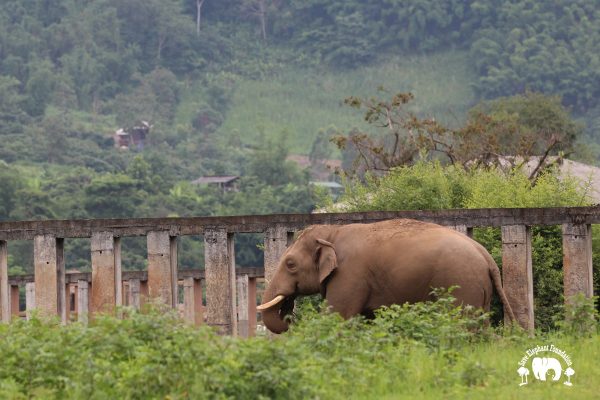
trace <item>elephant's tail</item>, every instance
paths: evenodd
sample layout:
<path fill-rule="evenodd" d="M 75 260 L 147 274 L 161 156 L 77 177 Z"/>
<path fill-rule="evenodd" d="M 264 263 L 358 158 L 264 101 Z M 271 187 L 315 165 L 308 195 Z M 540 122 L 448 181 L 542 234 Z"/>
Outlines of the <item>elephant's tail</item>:
<path fill-rule="evenodd" d="M 503 304 L 504 308 L 504 312 L 508 314 L 512 322 L 517 322 L 511 306 L 505 293 L 503 289 L 500 272 L 498 267 L 493 259 L 489 256 L 490 262 L 490 274 L 494 284 L 496 290 Z"/>

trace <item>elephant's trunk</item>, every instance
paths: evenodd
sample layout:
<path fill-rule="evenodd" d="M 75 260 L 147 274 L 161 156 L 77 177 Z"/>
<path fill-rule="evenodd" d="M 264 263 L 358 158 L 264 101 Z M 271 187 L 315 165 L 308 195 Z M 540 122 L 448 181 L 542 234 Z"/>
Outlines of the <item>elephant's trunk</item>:
<path fill-rule="evenodd" d="M 285 319 L 286 303 L 290 302 L 290 298 L 286 298 L 286 299 L 272 306 L 261 311 L 262 315 L 262 319 L 265 325 L 271 332 L 279 334 L 288 330 L 288 323 Z M 263 298 L 263 305 L 273 300 L 280 293 L 276 293 L 273 287 L 270 284 L 265 291 Z M 291 300 L 293 303 L 293 298 Z"/>

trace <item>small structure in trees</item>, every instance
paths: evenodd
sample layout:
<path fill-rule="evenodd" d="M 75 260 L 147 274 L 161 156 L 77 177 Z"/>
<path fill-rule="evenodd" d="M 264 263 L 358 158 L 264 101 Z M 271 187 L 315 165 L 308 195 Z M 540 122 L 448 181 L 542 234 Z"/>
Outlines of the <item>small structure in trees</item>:
<path fill-rule="evenodd" d="M 152 126 L 148 121 L 141 121 L 140 122 L 131 127 L 118 129 L 113 136 L 115 147 L 122 149 L 132 149 L 141 150 L 144 148 L 146 137 L 147 137 Z"/>
<path fill-rule="evenodd" d="M 216 185 L 220 188 L 222 192 L 237 192 L 239 189 L 238 182 L 239 184 L 239 176 L 203 176 L 190 182 L 195 185 Z"/>

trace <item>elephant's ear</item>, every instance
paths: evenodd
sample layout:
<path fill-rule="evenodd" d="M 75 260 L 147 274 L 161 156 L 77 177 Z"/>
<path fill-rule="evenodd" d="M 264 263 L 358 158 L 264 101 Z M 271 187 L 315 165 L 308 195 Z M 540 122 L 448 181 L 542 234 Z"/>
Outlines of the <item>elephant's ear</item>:
<path fill-rule="evenodd" d="M 316 253 L 316 263 L 318 267 L 319 275 L 319 280 L 322 286 L 325 281 L 333 272 L 337 267 L 337 258 L 333 244 L 329 242 L 322 239 L 317 239 L 318 246 Z"/>

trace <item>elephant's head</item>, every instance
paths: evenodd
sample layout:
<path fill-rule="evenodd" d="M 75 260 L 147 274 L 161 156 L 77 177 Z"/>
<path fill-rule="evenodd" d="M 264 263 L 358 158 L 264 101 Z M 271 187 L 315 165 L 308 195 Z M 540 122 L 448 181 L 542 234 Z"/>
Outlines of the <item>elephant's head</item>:
<path fill-rule="evenodd" d="M 263 304 L 258 307 L 262 314 L 263 321 L 268 329 L 275 333 L 282 333 L 288 329 L 288 323 L 284 317 L 293 311 L 295 296 L 300 295 L 306 295 L 320 293 L 324 294 L 326 281 L 337 267 L 337 258 L 333 244 L 327 240 L 330 227 L 314 227 L 307 229 L 299 235 L 296 241 L 286 250 L 281 258 L 279 265 L 272 279 L 268 284 L 263 297 Z"/>

